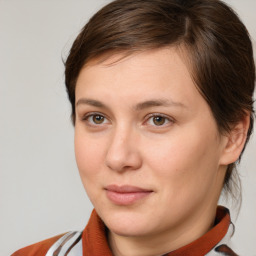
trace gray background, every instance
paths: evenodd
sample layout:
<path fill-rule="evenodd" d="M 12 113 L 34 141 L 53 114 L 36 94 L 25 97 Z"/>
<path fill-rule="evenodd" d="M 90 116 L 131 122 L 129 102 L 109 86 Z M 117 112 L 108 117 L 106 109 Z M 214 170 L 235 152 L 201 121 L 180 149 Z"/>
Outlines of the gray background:
<path fill-rule="evenodd" d="M 7 255 L 21 247 L 70 230 L 82 230 L 86 224 L 92 207 L 85 193 L 81 183 L 75 162 L 73 146 L 73 128 L 70 121 L 70 108 L 65 91 L 62 58 L 66 56 L 72 42 L 80 29 L 92 14 L 109 1 L 99 0 L 0 0 L 0 256 Z M 236 230 L 234 241 L 240 254 L 245 256 L 256 255 L 256 174 L 255 169 L 256 147 L 256 140 L 254 135 L 245 153 L 240 169 L 243 185 L 243 202 L 240 214 L 235 222 Z M 256 32 L 256 0 L 230 0 L 226 1 L 232 5 L 247 26 L 253 38 L 255 48 Z"/>

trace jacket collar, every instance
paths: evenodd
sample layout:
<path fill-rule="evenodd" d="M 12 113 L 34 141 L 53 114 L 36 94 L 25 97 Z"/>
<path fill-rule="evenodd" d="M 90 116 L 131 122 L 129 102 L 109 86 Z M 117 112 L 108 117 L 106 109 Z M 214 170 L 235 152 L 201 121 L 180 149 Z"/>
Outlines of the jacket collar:
<path fill-rule="evenodd" d="M 209 231 L 201 237 L 189 244 L 183 247 L 169 253 L 165 256 L 196 256 L 194 255 L 201 256 L 206 255 L 208 256 L 221 255 L 217 253 L 229 249 L 226 245 L 233 233 L 233 225 L 230 220 L 229 210 L 224 207 L 220 206 L 217 209 L 216 215 L 215 226 Z M 108 245 L 107 236 L 107 229 L 102 220 L 100 219 L 95 210 L 93 210 L 89 222 L 84 230 L 82 235 L 83 255 L 96 255 L 113 256 L 110 249 Z M 235 254 L 229 254 L 232 255 L 237 255 Z"/>

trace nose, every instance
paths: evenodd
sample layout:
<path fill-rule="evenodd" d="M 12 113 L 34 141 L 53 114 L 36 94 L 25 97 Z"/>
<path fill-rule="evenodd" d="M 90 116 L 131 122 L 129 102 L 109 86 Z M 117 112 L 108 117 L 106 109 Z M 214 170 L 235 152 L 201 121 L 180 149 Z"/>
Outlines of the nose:
<path fill-rule="evenodd" d="M 106 164 L 108 168 L 115 171 L 122 172 L 128 170 L 136 170 L 140 168 L 142 164 L 142 159 L 139 152 L 136 142 L 138 141 L 138 137 L 134 134 L 136 133 L 126 129 L 118 129 L 120 130 L 116 130 L 112 136 L 109 148 L 108 148 L 106 156 Z"/>

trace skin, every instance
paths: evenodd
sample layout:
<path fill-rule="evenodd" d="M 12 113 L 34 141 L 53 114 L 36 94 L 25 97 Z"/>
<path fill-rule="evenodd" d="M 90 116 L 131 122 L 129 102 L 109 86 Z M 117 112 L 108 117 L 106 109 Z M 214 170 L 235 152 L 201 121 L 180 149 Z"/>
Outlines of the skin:
<path fill-rule="evenodd" d="M 200 237 L 212 227 L 215 216 L 217 204 L 223 184 L 226 169 L 226 165 L 236 160 L 241 149 L 230 143 L 230 138 L 219 134 L 214 118 L 208 105 L 196 88 L 186 65 L 178 51 L 174 48 L 166 48 L 138 53 L 120 60 L 121 54 L 111 56 L 102 62 L 98 60 L 90 61 L 81 71 L 78 78 L 75 92 L 76 99 L 75 149 L 77 163 L 81 178 L 88 195 L 97 212 L 109 229 L 108 237 L 110 246 L 115 255 L 143 256 L 148 255 L 161 255 L 181 247 Z M 114 203 L 107 197 L 105 188 L 111 184 L 120 185 L 132 185 L 152 191 L 148 196 L 129 205 L 118 205 Z M 243 137 L 236 145 L 244 143 Z M 156 120 L 152 115 L 161 117 Z M 100 116 L 97 121 L 96 115 Z"/>

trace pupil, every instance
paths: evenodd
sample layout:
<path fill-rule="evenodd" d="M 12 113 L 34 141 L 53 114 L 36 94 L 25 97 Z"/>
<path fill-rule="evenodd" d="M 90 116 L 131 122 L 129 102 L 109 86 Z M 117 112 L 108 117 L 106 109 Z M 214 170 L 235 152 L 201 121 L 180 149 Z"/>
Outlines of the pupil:
<path fill-rule="evenodd" d="M 165 118 L 160 116 L 156 116 L 158 117 L 154 117 L 154 124 L 157 125 L 163 125 L 165 121 Z"/>

